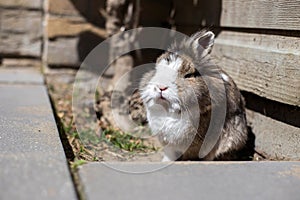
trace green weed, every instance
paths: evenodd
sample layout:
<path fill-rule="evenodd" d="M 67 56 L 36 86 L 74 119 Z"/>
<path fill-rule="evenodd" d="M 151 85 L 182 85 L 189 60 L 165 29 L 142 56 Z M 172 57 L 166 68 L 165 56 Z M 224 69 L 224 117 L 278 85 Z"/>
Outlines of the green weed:
<path fill-rule="evenodd" d="M 143 139 L 137 138 L 127 133 L 125 133 L 121 131 L 112 129 L 113 128 L 111 128 L 104 130 L 102 133 L 102 140 L 103 140 L 112 144 L 116 147 L 124 150 L 132 152 L 133 151 L 143 151 L 152 150 L 156 151 L 157 149 L 153 146 L 149 146 L 145 144 Z"/>
<path fill-rule="evenodd" d="M 78 167 L 87 163 L 85 160 L 79 159 L 75 159 L 74 162 L 71 163 L 71 167 L 73 170 L 78 168 Z"/>

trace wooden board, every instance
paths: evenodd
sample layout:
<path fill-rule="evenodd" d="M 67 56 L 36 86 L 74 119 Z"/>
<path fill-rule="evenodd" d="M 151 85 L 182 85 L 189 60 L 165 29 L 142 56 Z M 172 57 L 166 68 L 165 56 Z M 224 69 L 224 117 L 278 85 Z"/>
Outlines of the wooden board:
<path fill-rule="evenodd" d="M 42 8 L 42 0 L 0 0 L 0 6 L 2 7 L 19 8 L 19 7 L 23 8 L 40 9 Z"/>
<path fill-rule="evenodd" d="M 100 26 L 104 26 L 105 21 L 99 11 L 105 8 L 105 1 L 103 0 L 49 0 L 49 12 L 51 15 L 68 16 L 74 16 L 81 17 L 87 21 L 95 25 Z"/>
<path fill-rule="evenodd" d="M 300 160 L 300 128 L 297 128 L 272 119 L 263 115 L 253 111 L 247 110 L 247 117 L 248 123 L 252 129 L 252 130 L 255 135 L 255 147 L 257 151 L 263 154 L 270 156 L 274 159 L 293 160 Z"/>
<path fill-rule="evenodd" d="M 79 66 L 80 64 L 80 60 L 78 54 L 78 47 L 77 45 L 79 41 L 79 40 L 78 36 L 74 38 L 59 38 L 53 41 L 49 41 L 48 48 L 48 54 L 47 56 L 49 65 L 53 65 L 60 66 L 58 65 L 67 66 Z"/>
<path fill-rule="evenodd" d="M 251 28 L 275 29 L 292 30 L 300 30 L 300 0 L 262 0 L 258 1 L 252 0 L 223 0 L 222 3 L 221 26 L 226 27 Z"/>
<path fill-rule="evenodd" d="M 0 34 L 0 54 L 13 54 L 16 56 L 28 56 L 39 57 L 41 54 L 42 25 L 42 15 L 41 11 L 19 10 L 5 9 L 1 8 L 0 13 L 0 25 L 1 29 Z"/>
<path fill-rule="evenodd" d="M 170 12 L 171 10 L 172 0 L 157 1 L 149 0 L 144 0 L 140 1 L 140 11 L 139 13 L 140 17 L 139 22 L 141 26 L 162 26 L 167 24 L 169 19 L 170 19 Z"/>
<path fill-rule="evenodd" d="M 79 16 L 80 12 L 77 10 L 72 2 L 68 0 L 49 0 L 49 12 L 50 14 L 67 15 L 72 15 Z M 83 5 L 84 7 L 84 4 Z"/>
<path fill-rule="evenodd" d="M 81 18 L 77 17 L 57 17 L 51 16 L 48 21 L 48 38 L 65 37 L 75 36 L 85 31 L 90 31 L 96 34 L 100 37 L 105 38 L 106 37 L 106 33 L 105 29 L 102 29 L 92 25 L 92 24 L 87 22 Z"/>
<path fill-rule="evenodd" d="M 212 53 L 216 63 L 232 76 L 240 89 L 257 94 L 258 95 L 269 99 L 296 106 L 300 106 L 300 38 L 258 34 L 242 33 L 225 31 L 220 34 L 216 40 L 216 44 Z"/>
<path fill-rule="evenodd" d="M 39 69 L 41 66 L 42 65 L 40 60 L 34 59 L 23 59 L 7 58 L 3 58 L 1 65 L 0 63 L 0 68 L 29 68 L 33 67 L 37 69 Z"/>
<path fill-rule="evenodd" d="M 221 5 L 221 0 L 198 1 L 192 0 L 174 0 L 175 16 L 174 15 L 175 24 L 178 25 L 182 26 L 186 25 L 199 26 L 206 26 L 211 27 L 209 26 L 217 27 L 220 25 Z"/>
<path fill-rule="evenodd" d="M 48 42 L 48 49 L 47 60 L 49 65 L 74 67 L 78 67 L 81 63 L 86 57 L 96 46 L 102 42 L 104 38 L 98 35 L 99 33 L 88 30 L 83 31 L 76 35 L 71 35 L 67 37 L 56 37 Z"/>

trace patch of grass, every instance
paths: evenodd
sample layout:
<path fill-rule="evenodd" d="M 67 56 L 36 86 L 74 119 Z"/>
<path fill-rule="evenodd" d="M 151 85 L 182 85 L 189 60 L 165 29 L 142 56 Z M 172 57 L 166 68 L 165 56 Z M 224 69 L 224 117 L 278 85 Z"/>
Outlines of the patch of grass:
<path fill-rule="evenodd" d="M 80 132 L 80 134 L 77 133 L 77 135 L 83 143 L 84 144 L 88 144 L 97 145 L 101 142 L 101 138 L 96 134 L 95 135 L 95 131 L 91 130 L 85 130 L 87 131 Z"/>
<path fill-rule="evenodd" d="M 64 131 L 69 135 L 75 138 L 76 139 L 78 139 L 85 144 L 89 144 L 96 145 L 101 141 L 101 139 L 93 130 L 89 129 L 86 130 L 79 133 L 77 131 L 74 127 L 73 124 L 73 119 L 71 119 L 71 120 L 68 124 L 62 123 Z"/>
<path fill-rule="evenodd" d="M 103 140 L 112 144 L 116 147 L 130 152 L 137 151 L 148 151 L 150 150 L 155 151 L 158 149 L 157 148 L 153 146 L 149 146 L 145 144 L 143 139 L 139 138 L 137 138 L 127 133 L 125 133 L 121 131 L 110 128 L 108 128 L 102 132 L 102 140 Z"/>
<path fill-rule="evenodd" d="M 55 92 L 55 87 L 51 84 L 49 84 L 48 87 L 51 92 Z"/>
<path fill-rule="evenodd" d="M 96 103 L 98 101 L 100 101 L 100 96 L 101 98 L 100 91 L 99 93 L 98 88 L 95 93 L 95 99 Z"/>
<path fill-rule="evenodd" d="M 80 139 L 79 135 L 77 131 L 74 131 L 69 134 L 76 139 Z"/>
<path fill-rule="evenodd" d="M 79 159 L 75 159 L 74 162 L 71 163 L 71 167 L 73 170 L 78 168 L 78 167 L 83 165 L 87 163 L 85 160 Z"/>
<path fill-rule="evenodd" d="M 100 159 L 98 157 L 94 156 L 93 159 L 93 161 L 98 162 L 96 161 L 100 161 Z"/>
<path fill-rule="evenodd" d="M 69 123 L 67 125 L 63 122 L 62 121 L 63 128 L 65 132 L 65 133 L 70 134 L 73 128 L 72 122 L 73 124 L 73 119 L 71 119 Z"/>

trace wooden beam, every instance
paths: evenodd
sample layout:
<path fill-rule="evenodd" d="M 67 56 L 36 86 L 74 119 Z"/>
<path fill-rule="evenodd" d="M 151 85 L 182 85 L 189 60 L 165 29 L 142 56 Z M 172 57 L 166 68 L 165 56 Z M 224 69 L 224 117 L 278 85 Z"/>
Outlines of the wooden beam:
<path fill-rule="evenodd" d="M 27 56 L 38 57 L 41 55 L 42 23 L 42 15 L 41 11 L 22 10 L 18 10 L 8 9 L 1 8 L 0 13 L 0 29 L 1 27 L 0 36 L 0 54 L 13 54 L 17 56 Z"/>
<path fill-rule="evenodd" d="M 203 26 L 208 26 L 217 27 L 220 25 L 221 5 L 222 5 L 221 0 L 200 1 L 188 0 L 174 0 L 174 7 L 175 11 L 174 18 L 176 26 L 179 25 Z"/>
<path fill-rule="evenodd" d="M 79 17 L 69 17 L 71 16 L 65 17 L 58 17 L 50 16 L 49 20 L 48 21 L 48 38 L 67 37 L 75 37 L 83 32 L 89 31 L 92 32 L 97 35 L 103 39 L 107 37 L 105 29 L 95 26 L 90 23 L 86 22 L 86 21 Z"/>
<path fill-rule="evenodd" d="M 1 7 L 18 8 L 23 8 L 38 9 L 42 9 L 42 0 L 8 0 L 0 0 L 0 5 Z"/>
<path fill-rule="evenodd" d="M 300 39 L 296 37 L 289 37 L 270 35 L 223 31 L 218 37 L 212 54 L 216 63 L 232 76 L 240 89 L 257 94 L 258 95 L 269 99 L 296 106 L 300 106 Z"/>
<path fill-rule="evenodd" d="M 293 30 L 300 30 L 300 0 L 262 0 L 258 1 L 252 0 L 223 0 L 222 3 L 221 22 L 221 26 L 226 27 L 252 28 L 274 29 Z"/>
<path fill-rule="evenodd" d="M 49 65 L 62 66 L 76 66 L 76 67 L 80 66 L 80 57 L 78 51 L 78 49 L 79 37 L 75 37 L 71 38 L 58 38 L 53 41 L 49 41 L 48 50 L 48 56 L 47 54 L 48 59 L 47 61 Z"/>

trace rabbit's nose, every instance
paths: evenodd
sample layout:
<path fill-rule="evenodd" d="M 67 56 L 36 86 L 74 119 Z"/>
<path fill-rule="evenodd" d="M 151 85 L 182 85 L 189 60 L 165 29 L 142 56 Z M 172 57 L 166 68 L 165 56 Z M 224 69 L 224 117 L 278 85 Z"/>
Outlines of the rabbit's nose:
<path fill-rule="evenodd" d="M 161 90 L 159 91 L 164 91 L 168 89 L 168 87 L 163 85 L 159 85 L 158 88 Z"/>

